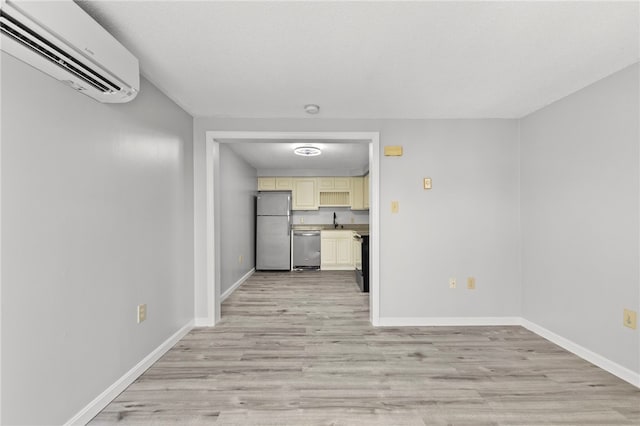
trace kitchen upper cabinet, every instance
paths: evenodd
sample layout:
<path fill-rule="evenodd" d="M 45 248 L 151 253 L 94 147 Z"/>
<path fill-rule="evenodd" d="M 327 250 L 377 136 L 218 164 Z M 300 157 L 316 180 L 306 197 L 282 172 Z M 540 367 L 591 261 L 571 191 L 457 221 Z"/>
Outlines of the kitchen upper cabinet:
<path fill-rule="evenodd" d="M 334 189 L 334 178 L 332 177 L 321 177 L 319 178 L 318 179 L 318 187 L 320 191 L 325 190 L 330 190 Z"/>
<path fill-rule="evenodd" d="M 349 177 L 335 177 L 334 180 L 334 189 L 337 190 L 350 190 L 351 188 L 351 178 Z"/>
<path fill-rule="evenodd" d="M 352 189 L 351 194 L 351 210 L 364 210 L 364 177 L 352 177 L 351 180 Z"/>
<path fill-rule="evenodd" d="M 275 186 L 276 190 L 293 190 L 293 178 L 289 177 L 276 177 L 275 180 Z"/>
<path fill-rule="evenodd" d="M 363 179 L 363 205 L 364 209 L 369 209 L 370 205 L 369 197 L 370 191 L 370 183 L 369 174 L 367 174 Z"/>
<path fill-rule="evenodd" d="M 283 190 L 293 190 L 293 178 L 289 177 L 258 177 L 258 190 L 264 191 Z"/>
<path fill-rule="evenodd" d="M 351 207 L 352 202 L 351 199 L 351 177 L 319 177 L 318 180 L 319 202 L 319 207 Z"/>
<path fill-rule="evenodd" d="M 328 207 L 349 207 L 353 210 L 369 210 L 369 179 L 368 175 L 363 177 L 258 177 L 258 190 L 263 191 L 291 190 L 293 195 L 292 210 L 318 210 L 319 206 Z"/>
<path fill-rule="evenodd" d="M 293 184 L 293 195 L 292 210 L 318 210 L 318 203 L 317 178 L 293 178 L 292 182 Z"/>
<path fill-rule="evenodd" d="M 276 190 L 276 178 L 274 177 L 259 177 L 258 180 L 258 190 L 263 191 L 272 190 Z"/>
<path fill-rule="evenodd" d="M 319 177 L 318 180 L 318 187 L 320 191 L 325 191 L 329 190 L 332 191 L 349 191 L 351 188 L 351 177 Z"/>
<path fill-rule="evenodd" d="M 353 231 L 333 230 L 321 231 L 321 269 L 326 270 L 354 270 L 353 257 Z"/>

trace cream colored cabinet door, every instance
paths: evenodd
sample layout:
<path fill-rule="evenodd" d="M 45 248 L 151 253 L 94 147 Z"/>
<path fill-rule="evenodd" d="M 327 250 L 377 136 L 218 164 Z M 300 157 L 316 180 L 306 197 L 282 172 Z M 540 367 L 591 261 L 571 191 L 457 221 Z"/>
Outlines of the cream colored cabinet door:
<path fill-rule="evenodd" d="M 370 181 L 368 173 L 364 178 L 363 183 L 363 208 L 365 209 L 369 209 L 370 207 L 370 202 L 369 198 L 370 192 Z"/>
<path fill-rule="evenodd" d="M 333 238 L 321 238 L 321 269 L 330 269 L 337 264 L 337 240 Z"/>
<path fill-rule="evenodd" d="M 351 193 L 351 210 L 364 210 L 364 177 L 351 177 L 351 184 L 352 188 Z"/>
<path fill-rule="evenodd" d="M 333 190 L 335 185 L 334 178 L 332 177 L 319 177 L 318 180 L 318 188 L 320 191 L 325 190 Z"/>
<path fill-rule="evenodd" d="M 318 210 L 318 192 L 316 186 L 317 179 L 313 178 L 295 178 L 293 181 L 293 197 L 292 210 Z"/>
<path fill-rule="evenodd" d="M 351 178 L 349 177 L 334 177 L 334 189 L 337 190 L 350 190 L 351 188 Z"/>
<path fill-rule="evenodd" d="M 353 241 L 352 234 L 350 231 L 347 236 L 337 239 L 336 248 L 336 262 L 338 266 L 344 267 L 348 267 L 353 268 L 352 254 L 353 252 Z"/>
<path fill-rule="evenodd" d="M 258 180 L 258 190 L 265 191 L 272 190 L 276 190 L 276 178 L 274 177 L 259 177 Z"/>
<path fill-rule="evenodd" d="M 320 191 L 332 190 L 343 191 L 347 191 L 351 189 L 351 177 L 318 177 L 318 187 Z"/>
<path fill-rule="evenodd" d="M 293 178 L 289 177 L 276 177 L 275 180 L 275 186 L 276 190 L 292 190 L 293 188 Z"/>
<path fill-rule="evenodd" d="M 354 270 L 353 259 L 353 231 L 333 230 L 321 231 L 321 269 L 326 270 Z"/>

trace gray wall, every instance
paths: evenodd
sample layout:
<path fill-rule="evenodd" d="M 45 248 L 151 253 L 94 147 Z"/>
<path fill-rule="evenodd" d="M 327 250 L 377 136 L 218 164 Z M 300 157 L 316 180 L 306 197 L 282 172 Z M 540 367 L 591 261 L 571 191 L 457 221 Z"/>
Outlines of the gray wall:
<path fill-rule="evenodd" d="M 193 320 L 193 231 L 192 118 L 143 78 L 140 96 L 129 104 L 101 104 L 80 94 L 40 72 L 2 53 L 2 351 L 2 424 L 63 424 L 179 329 Z M 148 321 L 136 324 L 136 305 L 148 303 Z"/>
<path fill-rule="evenodd" d="M 335 120 L 311 119 L 239 119 L 195 118 L 194 123 L 194 153 L 196 256 L 196 293 L 206 295 L 206 284 L 199 272 L 206 261 L 205 218 L 205 132 L 209 130 L 266 131 L 381 131 L 381 145 L 403 145 L 405 154 L 402 158 L 381 157 L 381 180 L 380 195 L 382 210 L 380 220 L 382 317 L 433 317 L 520 316 L 521 298 L 519 251 L 519 165 L 518 124 L 516 120 Z M 478 290 L 448 289 L 448 277 L 457 277 L 461 283 L 469 275 L 476 276 Z M 202 296 L 196 307 L 196 317 L 206 317 L 206 297 Z M 434 190 L 422 190 L 422 179 L 425 175 L 433 177 Z M 389 207 L 392 200 L 400 201 L 400 213 L 392 216 Z"/>
<path fill-rule="evenodd" d="M 222 227 L 220 232 L 221 258 L 221 278 L 220 289 L 221 295 L 255 266 L 255 197 L 257 189 L 257 177 L 256 170 L 233 152 L 227 145 L 221 143 L 219 152 L 220 172 L 220 210 Z M 244 257 L 242 262 L 238 261 L 240 256 Z"/>
<path fill-rule="evenodd" d="M 523 237 L 523 317 L 636 372 L 640 372 L 640 345 L 638 332 L 622 326 L 623 307 L 640 311 L 639 199 L 640 195 L 639 108 L 639 68 L 636 64 L 594 84 L 522 119 L 521 124 L 522 233 Z"/>

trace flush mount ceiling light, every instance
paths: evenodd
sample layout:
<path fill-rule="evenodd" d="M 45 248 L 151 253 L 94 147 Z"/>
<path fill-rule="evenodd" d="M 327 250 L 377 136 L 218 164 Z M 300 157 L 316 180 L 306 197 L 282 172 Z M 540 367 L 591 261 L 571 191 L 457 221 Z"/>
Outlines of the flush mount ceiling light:
<path fill-rule="evenodd" d="M 320 108 L 318 105 L 314 104 L 308 104 L 304 106 L 304 108 L 305 112 L 309 114 L 316 114 L 319 112 Z"/>
<path fill-rule="evenodd" d="M 294 153 L 297 155 L 309 157 L 312 156 L 317 156 L 321 154 L 321 150 L 319 148 L 311 146 L 302 146 L 294 149 Z"/>

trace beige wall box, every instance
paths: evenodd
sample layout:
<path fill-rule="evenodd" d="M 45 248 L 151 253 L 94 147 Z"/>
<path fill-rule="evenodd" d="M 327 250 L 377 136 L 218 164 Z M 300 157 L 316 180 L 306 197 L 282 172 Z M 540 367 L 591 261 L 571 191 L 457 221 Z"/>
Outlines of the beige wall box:
<path fill-rule="evenodd" d="M 624 318 L 623 320 L 624 326 L 628 327 L 635 330 L 637 327 L 637 314 L 634 310 L 624 309 Z"/>
<path fill-rule="evenodd" d="M 432 182 L 431 178 L 424 178 L 423 183 L 424 189 L 427 190 L 432 188 Z"/>
<path fill-rule="evenodd" d="M 401 146 L 385 146 L 384 149 L 384 155 L 387 156 L 402 156 L 403 154 L 403 147 Z"/>

